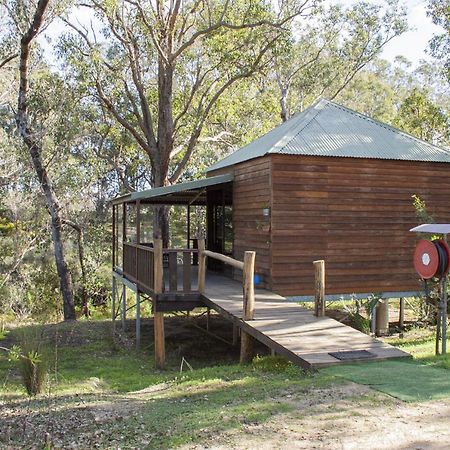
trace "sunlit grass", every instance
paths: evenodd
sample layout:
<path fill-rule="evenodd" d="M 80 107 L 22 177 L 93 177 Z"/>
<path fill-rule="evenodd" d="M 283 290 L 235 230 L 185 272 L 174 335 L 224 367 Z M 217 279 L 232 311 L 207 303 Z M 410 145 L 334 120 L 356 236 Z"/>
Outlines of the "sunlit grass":
<path fill-rule="evenodd" d="M 447 343 L 448 353 L 445 355 L 435 355 L 435 331 L 430 329 L 414 329 L 409 331 L 406 337 L 402 339 L 398 338 L 389 340 L 389 343 L 402 349 L 409 353 L 417 360 L 424 363 L 438 367 L 442 367 L 450 370 L 450 338 L 447 339 Z"/>

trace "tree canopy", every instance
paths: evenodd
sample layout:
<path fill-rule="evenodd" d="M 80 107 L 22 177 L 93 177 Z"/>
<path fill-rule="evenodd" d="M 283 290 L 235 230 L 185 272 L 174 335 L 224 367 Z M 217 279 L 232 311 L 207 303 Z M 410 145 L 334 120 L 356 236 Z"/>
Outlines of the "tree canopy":
<path fill-rule="evenodd" d="M 312 103 L 317 97 L 324 96 L 439 145 L 449 146 L 448 43 L 448 2 L 430 1 L 429 12 L 446 33 L 434 37 L 429 51 L 437 58 L 414 67 L 402 57 L 391 63 L 379 58 L 384 47 L 407 29 L 405 13 L 396 0 L 378 4 L 360 1 L 348 6 L 326 6 L 317 0 L 272 2 L 268 0 L 235 1 L 217 0 L 164 1 L 132 0 L 90 0 L 81 3 L 48 1 L 38 30 L 32 20 L 44 0 L 0 0 L 0 304 L 3 310 L 17 316 L 38 315 L 61 317 L 61 269 L 55 262 L 55 240 L 60 246 L 71 282 L 67 284 L 77 311 L 108 302 L 110 237 L 108 200 L 120 194 L 200 177 L 205 168 L 233 150 L 248 143 Z M 166 210 L 157 215 L 161 227 L 169 221 L 183 221 L 183 215 Z M 36 171 L 37 157 L 42 171 Z M 23 36 L 33 34 L 29 43 Z M 61 235 L 55 237 L 55 226 Z"/>

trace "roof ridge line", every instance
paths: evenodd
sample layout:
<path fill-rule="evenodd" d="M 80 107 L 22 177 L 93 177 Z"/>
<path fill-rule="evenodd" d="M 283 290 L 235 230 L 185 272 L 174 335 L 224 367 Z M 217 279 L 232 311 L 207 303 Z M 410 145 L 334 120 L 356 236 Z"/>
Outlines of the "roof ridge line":
<path fill-rule="evenodd" d="M 330 100 L 324 100 L 331 105 L 335 107 L 357 116 L 365 120 L 372 122 L 376 125 L 386 129 L 393 132 L 403 135 L 422 144 L 432 147 L 437 150 L 446 154 L 450 154 L 450 149 L 443 148 L 419 138 L 409 133 L 398 128 L 373 118 L 364 114 L 342 105 L 336 103 Z"/>
<path fill-rule="evenodd" d="M 325 103 L 329 100 L 319 98 L 304 110 L 294 115 L 290 120 L 298 116 L 303 115 L 304 117 L 304 122 L 300 129 L 294 134 L 288 136 L 286 135 L 278 140 L 273 146 L 266 154 L 271 154 L 276 152 L 276 151 L 284 149 L 301 131 L 307 127 L 322 110 L 322 108 L 317 110 L 315 109 L 321 102 Z M 298 124 L 295 124 L 287 130 L 287 135 L 293 128 L 298 126 Z M 281 141 L 285 141 L 283 145 L 279 145 Z M 311 113 L 315 113 L 309 117 L 307 115 Z"/>

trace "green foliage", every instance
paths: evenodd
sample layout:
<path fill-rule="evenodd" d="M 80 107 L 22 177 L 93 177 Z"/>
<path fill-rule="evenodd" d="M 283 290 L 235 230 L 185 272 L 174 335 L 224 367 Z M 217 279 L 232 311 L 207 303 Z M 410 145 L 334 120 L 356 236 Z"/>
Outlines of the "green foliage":
<path fill-rule="evenodd" d="M 434 223 L 434 219 L 430 214 L 427 209 L 425 201 L 419 196 L 419 195 L 415 194 L 412 196 L 413 202 L 413 206 L 415 210 L 416 216 L 418 220 L 419 224 Z"/>
<path fill-rule="evenodd" d="M 431 53 L 435 58 L 444 60 L 444 65 L 447 78 L 450 83 L 450 5 L 450 0 L 428 0 L 428 9 L 427 13 L 431 17 L 434 24 L 444 29 L 443 32 L 437 35 L 434 35 L 430 42 L 430 47 Z"/>
<path fill-rule="evenodd" d="M 21 374 L 23 383 L 28 395 L 33 396 L 42 393 L 47 374 L 45 364 L 42 360 L 40 355 L 35 351 L 31 351 L 19 360 Z"/>
<path fill-rule="evenodd" d="M 284 372 L 292 365 L 285 357 L 279 356 L 266 356 L 262 357 L 257 355 L 252 362 L 253 367 L 258 370 L 265 372 Z"/>
<path fill-rule="evenodd" d="M 415 87 L 410 94 L 404 100 L 401 105 L 397 116 L 394 122 L 394 124 L 403 130 L 408 132 L 422 139 L 436 144 L 448 142 L 450 137 L 450 117 L 441 106 L 432 102 L 425 91 Z"/>
<path fill-rule="evenodd" d="M 192 156 L 179 181 L 200 178 L 207 167 L 232 151 L 252 141 L 280 123 L 280 86 L 288 84 L 287 102 L 290 115 L 306 107 L 318 96 L 335 97 L 338 102 L 441 144 L 448 144 L 448 120 L 449 98 L 440 75 L 440 63 L 422 64 L 414 70 L 403 57 L 392 64 L 377 59 L 384 44 L 406 29 L 404 13 L 397 1 L 382 5 L 358 1 L 347 7 L 311 4 L 297 23 L 286 22 L 282 29 L 268 26 L 235 30 L 223 26 L 203 37 L 181 55 L 175 65 L 171 108 L 176 119 L 173 155 L 169 175 L 184 156 L 190 134 L 205 119 Z M 79 224 L 84 231 L 86 280 L 82 280 L 78 257 L 77 234 L 64 226 L 65 248 L 72 275 L 78 309 L 82 303 L 82 289 L 87 290 L 92 317 L 103 317 L 110 298 L 110 212 L 108 200 L 120 194 L 149 187 L 153 181 L 149 156 L 126 129 L 108 114 L 109 109 L 98 101 L 97 80 L 120 115 L 141 133 L 141 123 L 134 108 L 141 100 L 131 81 L 129 50 L 114 33 L 132 33 L 136 45 L 146 101 L 150 104 L 151 122 L 156 130 L 159 105 L 156 50 L 151 30 L 158 29 L 158 20 L 147 2 L 142 2 L 147 25 L 136 8 L 125 8 L 126 1 L 107 1 L 93 3 L 97 40 L 91 48 L 68 26 L 60 40 L 32 48 L 30 83 L 30 121 L 43 137 L 43 158 L 59 198 L 63 216 Z M 7 317 L 44 321 L 59 320 L 61 316 L 59 284 L 54 262 L 48 214 L 28 157 L 17 138 L 12 105 L 17 103 L 17 58 L 0 69 L 0 307 Z M 223 19 L 232 23 L 273 20 L 278 13 L 284 18 L 303 2 L 282 2 L 281 11 L 277 11 L 275 3 L 267 0 L 241 1 L 183 2 L 176 24 L 176 34 L 185 24 L 190 27 L 185 39 L 220 17 L 225 4 L 230 5 Z M 0 60 L 18 49 L 20 31 L 29 21 L 30 8 L 23 1 L 1 1 Z M 205 108 L 222 86 L 234 77 L 242 75 L 255 63 L 259 50 L 270 42 L 270 48 L 259 63 L 257 70 L 226 89 L 205 117 Z M 171 211 L 172 246 L 184 246 L 186 213 L 183 207 Z M 445 24 L 447 1 L 431 0 L 429 9 L 436 23 Z M 203 227 L 204 211 L 199 209 L 192 214 L 192 236 Z M 67 1 L 52 5 L 46 24 L 67 6 Z M 48 49 L 50 44 L 56 44 L 59 60 L 58 71 Z M 142 230 L 146 237 L 151 235 L 150 215 Z M 199 79 L 204 83 L 193 93 Z"/>
<path fill-rule="evenodd" d="M 370 334 L 370 320 L 356 312 L 350 312 L 348 316 L 349 321 L 349 325 L 358 330 L 366 334 Z"/>
<path fill-rule="evenodd" d="M 48 360 L 47 351 L 44 346 L 45 344 L 40 327 L 22 330 L 20 341 L 20 356 L 16 356 L 21 376 L 22 382 L 29 396 L 35 396 L 42 393 L 47 376 Z"/>

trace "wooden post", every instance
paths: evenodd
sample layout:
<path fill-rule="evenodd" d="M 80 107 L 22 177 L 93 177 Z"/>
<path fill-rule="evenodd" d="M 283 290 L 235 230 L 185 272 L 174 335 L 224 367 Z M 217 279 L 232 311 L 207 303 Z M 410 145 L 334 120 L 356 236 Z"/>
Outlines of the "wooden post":
<path fill-rule="evenodd" d="M 125 243 L 126 241 L 126 230 L 127 212 L 127 204 L 125 203 L 123 203 L 123 208 L 122 227 L 122 243 Z"/>
<path fill-rule="evenodd" d="M 234 324 L 233 325 L 232 342 L 232 344 L 234 347 L 237 346 L 238 342 L 239 334 L 239 327 Z"/>
<path fill-rule="evenodd" d="M 117 253 L 116 244 L 116 207 L 117 206 L 113 205 L 112 210 L 112 267 L 113 271 L 116 265 L 116 251 Z"/>
<path fill-rule="evenodd" d="M 140 348 L 141 340 L 141 326 L 140 305 L 140 294 L 138 290 L 136 292 L 136 348 L 138 349 Z"/>
<path fill-rule="evenodd" d="M 244 255 L 243 285 L 243 298 L 244 320 L 253 320 L 254 314 L 254 305 L 255 301 L 254 292 L 254 277 L 255 259 L 256 253 L 253 251 L 246 251 Z"/>
<path fill-rule="evenodd" d="M 155 357 L 155 364 L 158 369 L 165 369 L 165 343 L 164 320 L 164 314 L 161 312 L 154 312 L 154 335 Z M 156 295 L 162 293 L 163 287 L 163 246 L 162 239 L 158 238 L 154 240 L 154 291 Z"/>
<path fill-rule="evenodd" d="M 254 306 L 255 302 L 254 291 L 254 277 L 255 257 L 256 253 L 253 251 L 246 251 L 244 255 L 243 286 L 243 321 L 249 321 L 254 319 Z M 253 354 L 253 340 L 250 335 L 242 330 L 241 335 L 240 363 L 246 363 L 251 361 Z"/>
<path fill-rule="evenodd" d="M 121 318 L 122 330 L 125 331 L 126 311 L 126 287 L 127 286 L 123 285 L 122 292 L 122 297 L 121 314 Z"/>
<path fill-rule="evenodd" d="M 139 245 L 140 243 L 140 224 L 141 220 L 140 211 L 140 200 L 137 200 L 135 205 L 136 209 L 136 244 Z M 138 257 L 138 253 L 139 251 L 137 247 L 135 247 L 135 262 L 134 275 L 136 280 L 138 280 L 138 263 L 139 265 Z"/>
<path fill-rule="evenodd" d="M 205 248 L 205 239 L 199 237 L 198 242 L 198 256 L 199 254 L 198 261 L 198 291 L 202 294 L 204 293 L 205 289 L 206 266 L 206 255 L 204 254 Z"/>
<path fill-rule="evenodd" d="M 207 307 L 206 325 L 206 330 L 209 331 L 210 329 L 210 309 L 211 308 Z"/>
<path fill-rule="evenodd" d="M 141 243 L 141 236 L 140 238 L 141 231 L 141 204 L 140 200 L 137 200 L 136 203 L 136 244 L 140 245 L 139 244 Z"/>
<path fill-rule="evenodd" d="M 403 338 L 404 336 L 404 332 L 403 334 L 404 329 L 404 325 L 405 305 L 405 300 L 402 296 L 399 300 L 399 324 L 400 336 L 398 337 Z"/>
<path fill-rule="evenodd" d="M 190 221 L 191 223 L 190 216 L 190 204 L 188 204 L 187 207 L 187 248 L 190 248 L 190 227 L 191 229 Z"/>
<path fill-rule="evenodd" d="M 313 262 L 315 270 L 315 313 L 314 311 L 315 316 L 320 317 L 325 315 L 325 260 L 318 260 Z"/>

